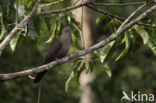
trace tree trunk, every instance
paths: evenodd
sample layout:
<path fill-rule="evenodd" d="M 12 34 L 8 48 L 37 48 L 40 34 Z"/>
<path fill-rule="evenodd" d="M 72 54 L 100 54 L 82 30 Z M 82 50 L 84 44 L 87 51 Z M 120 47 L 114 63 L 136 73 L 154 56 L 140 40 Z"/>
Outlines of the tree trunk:
<path fill-rule="evenodd" d="M 82 38 L 83 42 L 83 45 L 85 49 L 89 47 L 93 44 L 94 41 L 96 36 L 95 29 L 95 19 L 93 15 L 91 10 L 89 8 L 85 7 L 84 7 L 79 8 L 74 11 L 74 15 L 76 20 L 81 23 L 83 32 L 81 35 L 83 39 Z M 96 103 L 96 99 L 94 94 L 91 88 L 88 84 L 93 81 L 95 76 L 94 72 L 90 73 L 87 73 L 87 75 L 85 70 L 81 73 L 80 78 L 80 83 L 82 91 L 82 94 L 80 99 L 80 103 Z M 87 54 L 85 59 L 88 60 L 86 59 L 91 59 L 92 55 L 91 54 Z M 81 2 L 79 0 L 79 2 L 77 4 Z M 82 13 L 83 11 L 83 15 Z"/>

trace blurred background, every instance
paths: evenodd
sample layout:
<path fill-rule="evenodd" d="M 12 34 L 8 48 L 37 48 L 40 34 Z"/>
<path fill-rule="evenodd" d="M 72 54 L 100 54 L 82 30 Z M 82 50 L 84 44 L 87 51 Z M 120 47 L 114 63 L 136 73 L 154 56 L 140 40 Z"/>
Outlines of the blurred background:
<path fill-rule="evenodd" d="M 128 52 L 121 56 L 121 54 L 125 49 L 125 41 L 124 34 L 117 39 L 118 43 L 110 42 L 112 43 L 103 48 L 94 52 L 94 53 L 82 58 L 76 59 L 60 65 L 49 71 L 42 80 L 41 95 L 41 99 L 40 103 L 111 103 L 120 103 L 123 95 L 122 90 L 129 94 L 133 91 L 136 93 L 140 92 L 146 94 L 153 94 L 156 96 L 156 49 L 151 49 L 149 44 L 143 44 L 144 40 L 139 34 L 138 28 L 134 28 L 129 31 L 131 39 L 130 48 L 129 46 Z M 5 48 L 0 58 L 0 73 L 7 73 L 16 72 L 38 66 L 42 64 L 43 59 L 52 40 L 51 38 L 60 34 L 62 29 L 66 24 L 77 30 L 71 35 L 72 45 L 70 49 L 69 54 L 77 52 L 83 48 L 87 48 L 103 39 L 108 37 L 111 33 L 115 32 L 117 28 L 121 23 L 102 14 L 85 7 L 83 9 L 83 23 L 82 20 L 82 8 L 69 12 L 53 15 L 45 15 L 33 18 L 28 24 L 20 33 L 22 35 L 15 37 L 13 41 Z M 33 103 L 37 102 L 39 84 L 35 84 L 30 78 L 26 77 L 7 81 L 4 83 L 0 83 L 0 103 Z M 4 1 L 0 0 L 1 22 L 0 26 L 1 36 L 0 40 L 1 42 L 14 26 L 16 18 L 16 0 L 6 0 Z M 100 9 L 125 18 L 140 5 L 136 5 L 134 6 L 128 6 L 120 7 L 111 6 L 109 7 L 99 6 Z M 19 4 L 19 16 L 18 21 L 20 22 L 32 9 L 36 1 L 37 0 L 18 0 Z M 59 4 L 41 8 L 38 9 L 38 12 L 54 9 L 59 9 L 67 7 L 75 3 L 79 3 L 75 1 L 63 0 L 65 1 L 59 3 Z M 156 32 L 155 28 L 141 27 L 141 30 L 146 32 L 148 34 L 149 40 L 153 41 L 156 46 Z M 153 13 L 141 22 L 147 24 L 145 23 L 156 25 L 156 13 Z M 95 2 L 108 3 L 112 3 L 137 2 L 136 0 L 98 0 Z M 89 62 L 89 68 L 93 69 L 92 72 L 88 72 L 84 71 L 85 67 L 85 63 L 80 67 L 80 65 L 74 65 L 80 60 L 84 62 L 87 58 Z M 55 1 L 53 0 L 43 0 L 42 5 Z M 79 76 L 71 77 L 71 72 L 76 72 Z M 150 3 L 147 7 L 139 12 L 142 13 L 146 9 L 152 6 Z M 76 68 L 81 68 L 81 70 L 74 71 Z M 145 0 L 138 0 L 138 2 L 144 1 Z M 3 37 L 2 35 L 4 31 L 5 30 Z M 10 26 L 7 24 L 13 24 Z M 68 89 L 68 92 L 64 91 Z"/>

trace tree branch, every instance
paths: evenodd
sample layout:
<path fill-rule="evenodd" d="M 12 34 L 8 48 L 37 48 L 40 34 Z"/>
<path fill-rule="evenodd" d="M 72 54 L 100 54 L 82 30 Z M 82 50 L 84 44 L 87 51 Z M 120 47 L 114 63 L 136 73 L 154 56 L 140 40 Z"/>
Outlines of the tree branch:
<path fill-rule="evenodd" d="M 49 6 L 53 6 L 51 5 L 57 4 L 64 1 L 65 0 L 57 0 L 59 1 L 50 2 L 52 3 L 44 4 L 40 5 L 41 9 L 42 8 Z"/>
<path fill-rule="evenodd" d="M 99 6 L 117 6 L 121 7 L 126 6 L 133 6 L 145 4 L 147 2 L 142 2 L 128 3 L 121 3 L 115 4 L 103 3 L 93 2 L 92 4 Z"/>
<path fill-rule="evenodd" d="M 105 11 L 98 8 L 96 8 L 90 5 L 88 5 L 86 6 L 96 11 L 105 15 L 109 17 L 115 18 L 121 21 L 124 21 L 125 19 L 125 18 L 115 15 Z M 147 24 L 137 23 L 136 24 L 138 25 L 148 27 L 156 28 L 156 25 Z M 130 20 L 129 19 L 129 21 L 130 21 Z"/>
<path fill-rule="evenodd" d="M 37 8 L 39 4 L 42 0 L 38 0 L 38 1 L 31 12 L 30 11 L 29 15 L 24 18 L 19 25 L 14 28 L 2 42 L 0 45 L 0 56 L 2 52 L 5 47 L 10 41 L 19 30 L 21 30 L 21 28 L 22 28 L 27 24 L 31 17 L 32 19 L 33 16 L 36 12 Z"/>
<path fill-rule="evenodd" d="M 30 20 L 32 17 L 37 16 L 50 14 L 54 14 L 64 12 L 78 8 L 90 3 L 96 0 L 85 1 L 87 2 L 82 2 L 81 4 L 73 6 L 63 9 L 58 10 L 54 10 L 50 11 L 42 12 L 36 14 L 37 6 L 38 8 L 39 4 L 42 0 L 38 0 L 38 2 L 37 2 L 35 7 L 33 8 L 32 12 L 30 12 L 28 16 L 27 16 L 21 21 L 17 27 L 14 27 L 14 28 L 2 42 L 1 41 L 0 48 L 0 56 L 2 52 L 6 46 L 15 35 L 18 31 L 22 29 Z"/>
<path fill-rule="evenodd" d="M 131 14 L 121 25 L 118 29 L 117 32 L 122 28 L 123 28 L 124 25 L 129 21 L 130 21 L 131 18 L 144 7 L 146 4 L 144 4 L 142 5 L 132 13 Z"/>
<path fill-rule="evenodd" d="M 139 21 L 146 17 L 147 16 L 152 13 L 152 11 L 156 10 L 156 5 L 153 6 L 149 9 L 143 13 L 135 19 L 129 22 L 129 23 L 118 30 L 117 31 L 119 32 L 114 33 L 107 38 L 100 42 L 92 46 L 85 50 L 80 51 L 80 52 L 73 54 L 72 54 L 69 56 L 65 57 L 59 60 L 61 61 L 57 62 L 59 61 L 54 61 L 44 65 L 33 68 L 26 70 L 18 72 L 13 73 L 1 74 L 0 75 L 0 79 L 1 81 L 5 81 L 13 79 L 22 77 L 36 73 L 42 72 L 42 71 L 51 69 L 56 66 L 63 63 L 68 62 L 70 60 L 72 60 L 79 57 L 87 54 L 102 47 L 106 45 L 110 42 L 116 39 L 118 36 L 119 35 L 134 25 Z"/>
<path fill-rule="evenodd" d="M 89 4 L 93 2 L 94 1 L 96 0 L 88 0 L 88 1 L 80 3 L 80 4 L 69 7 L 63 9 L 55 10 L 47 11 L 41 12 L 36 14 L 35 16 L 46 15 L 50 14 L 54 14 L 70 11 L 68 10 L 73 10 L 86 5 L 87 4 Z"/>

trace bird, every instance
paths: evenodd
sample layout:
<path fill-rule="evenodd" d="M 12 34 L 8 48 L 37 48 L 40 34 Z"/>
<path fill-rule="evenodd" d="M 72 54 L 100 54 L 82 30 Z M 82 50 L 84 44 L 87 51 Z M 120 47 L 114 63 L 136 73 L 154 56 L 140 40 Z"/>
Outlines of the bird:
<path fill-rule="evenodd" d="M 70 33 L 72 30 L 70 26 L 65 26 L 62 31 L 62 32 L 60 36 L 56 36 L 50 45 L 50 46 L 43 62 L 43 64 L 46 64 L 55 60 L 59 60 L 61 58 L 65 57 L 67 54 L 70 48 L 71 42 L 70 37 Z M 38 83 L 42 78 L 47 71 L 46 69 L 45 71 L 43 71 L 38 74 L 37 75 L 34 80 L 34 83 Z"/>

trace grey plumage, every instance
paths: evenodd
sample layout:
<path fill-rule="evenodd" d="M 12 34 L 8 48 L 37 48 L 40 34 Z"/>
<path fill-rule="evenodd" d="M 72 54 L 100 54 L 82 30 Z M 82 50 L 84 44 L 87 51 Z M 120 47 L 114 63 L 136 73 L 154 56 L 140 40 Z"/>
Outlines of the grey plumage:
<path fill-rule="evenodd" d="M 70 34 L 71 28 L 69 26 L 65 26 L 67 27 L 64 27 L 62 33 L 60 37 L 56 37 L 51 44 L 49 48 L 46 56 L 44 60 L 43 64 L 46 64 L 50 62 L 55 60 L 56 58 L 59 59 L 65 56 L 66 56 L 67 52 L 68 53 L 70 46 L 71 42 L 69 34 Z M 47 71 L 42 71 L 44 72 L 40 72 L 36 77 L 34 80 L 35 83 L 38 83 L 41 79 L 43 76 Z"/>

